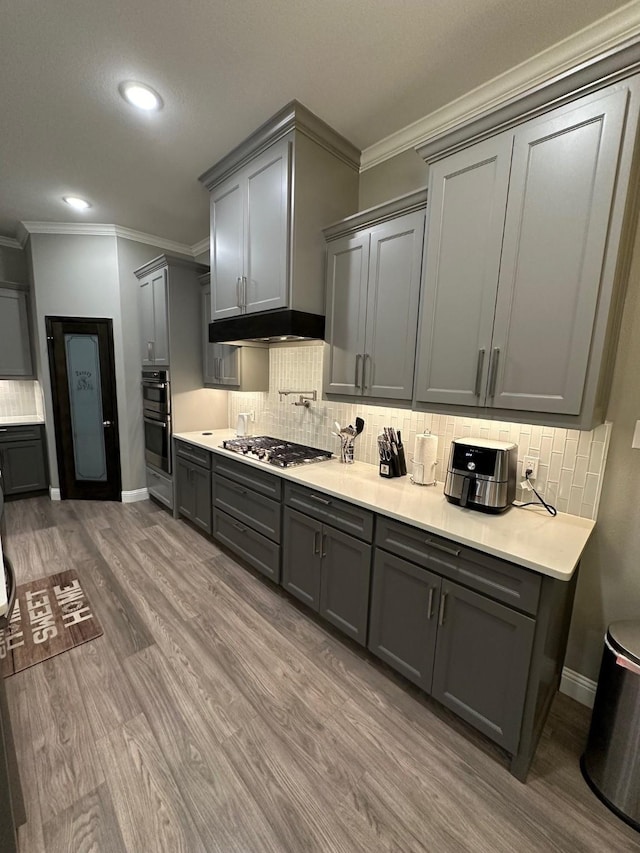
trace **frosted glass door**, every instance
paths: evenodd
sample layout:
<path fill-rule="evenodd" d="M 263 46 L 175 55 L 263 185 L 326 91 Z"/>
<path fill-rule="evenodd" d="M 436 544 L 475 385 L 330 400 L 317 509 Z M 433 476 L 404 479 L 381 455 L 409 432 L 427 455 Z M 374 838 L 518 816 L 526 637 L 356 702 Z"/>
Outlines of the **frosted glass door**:
<path fill-rule="evenodd" d="M 78 480 L 106 481 L 107 478 L 100 371 L 98 335 L 65 334 L 65 343 L 74 455 L 75 475 Z"/>

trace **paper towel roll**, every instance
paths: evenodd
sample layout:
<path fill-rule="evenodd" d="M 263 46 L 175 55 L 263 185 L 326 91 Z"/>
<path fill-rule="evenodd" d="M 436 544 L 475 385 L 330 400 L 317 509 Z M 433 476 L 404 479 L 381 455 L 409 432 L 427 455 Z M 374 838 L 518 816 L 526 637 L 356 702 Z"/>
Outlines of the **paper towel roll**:
<path fill-rule="evenodd" d="M 421 485 L 435 485 L 437 481 L 436 476 L 436 472 L 438 444 L 438 436 L 427 433 L 416 435 L 413 459 L 413 469 L 412 482 Z"/>

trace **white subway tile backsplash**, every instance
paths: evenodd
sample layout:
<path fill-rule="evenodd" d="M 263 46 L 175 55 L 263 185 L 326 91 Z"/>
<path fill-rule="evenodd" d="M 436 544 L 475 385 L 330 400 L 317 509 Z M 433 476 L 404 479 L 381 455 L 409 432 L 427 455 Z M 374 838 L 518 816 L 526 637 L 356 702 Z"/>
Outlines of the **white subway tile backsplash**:
<path fill-rule="evenodd" d="M 336 420 L 343 426 L 354 423 L 357 415 L 365 419 L 365 430 L 356 442 L 356 459 L 377 465 L 377 435 L 384 426 L 392 425 L 401 430 L 408 457 L 412 456 L 416 435 L 427 430 L 438 436 L 438 476 L 441 481 L 446 470 L 450 442 L 453 438 L 479 436 L 518 443 L 518 458 L 531 454 L 539 457 L 538 477 L 535 482 L 536 489 L 561 511 L 594 518 L 597 511 L 611 424 L 603 424 L 590 433 L 536 425 L 509 423 L 412 411 L 406 409 L 318 400 L 310 409 L 291 406 L 292 397 L 280 400 L 277 391 L 283 389 L 306 391 L 317 390 L 320 399 L 322 388 L 322 345 L 298 347 L 279 347 L 270 349 L 270 390 L 263 393 L 229 393 L 229 422 L 234 426 L 240 411 L 254 411 L 257 416 L 251 430 L 256 434 L 269 434 L 338 452 L 339 442 L 331 433 Z M 530 500 L 533 494 L 518 488 L 517 500 Z"/>
<path fill-rule="evenodd" d="M 34 380 L 0 380 L 0 417 L 6 417 L 17 416 L 21 417 L 32 416 L 39 418 L 43 418 L 43 407 L 41 390 L 38 382 Z"/>

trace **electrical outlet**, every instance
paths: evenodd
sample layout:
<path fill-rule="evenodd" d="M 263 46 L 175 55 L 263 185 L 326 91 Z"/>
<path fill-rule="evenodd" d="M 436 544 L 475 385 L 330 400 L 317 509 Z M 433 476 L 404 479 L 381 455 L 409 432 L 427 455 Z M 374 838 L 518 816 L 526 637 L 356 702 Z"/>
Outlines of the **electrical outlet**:
<path fill-rule="evenodd" d="M 522 475 L 526 478 L 526 472 L 530 469 L 529 479 L 533 480 L 536 479 L 538 471 L 539 457 L 525 456 L 522 460 Z"/>

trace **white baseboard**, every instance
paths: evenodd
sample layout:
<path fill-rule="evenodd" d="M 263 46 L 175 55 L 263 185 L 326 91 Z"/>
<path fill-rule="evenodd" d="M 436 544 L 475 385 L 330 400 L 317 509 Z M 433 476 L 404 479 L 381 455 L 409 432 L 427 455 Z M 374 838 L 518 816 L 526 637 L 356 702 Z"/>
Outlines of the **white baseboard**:
<path fill-rule="evenodd" d="M 147 487 L 135 490 L 123 491 L 121 493 L 121 499 L 123 503 L 132 503 L 147 500 L 149 496 L 149 494 Z"/>
<path fill-rule="evenodd" d="M 560 691 L 586 706 L 592 708 L 594 704 L 597 683 L 579 673 L 565 667 L 563 669 L 560 687 Z"/>
<path fill-rule="evenodd" d="M 61 501 L 61 492 L 60 488 L 57 488 L 50 486 L 49 490 L 50 496 L 50 500 L 55 501 Z"/>

